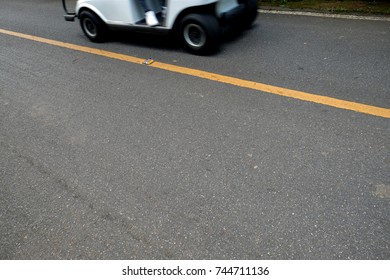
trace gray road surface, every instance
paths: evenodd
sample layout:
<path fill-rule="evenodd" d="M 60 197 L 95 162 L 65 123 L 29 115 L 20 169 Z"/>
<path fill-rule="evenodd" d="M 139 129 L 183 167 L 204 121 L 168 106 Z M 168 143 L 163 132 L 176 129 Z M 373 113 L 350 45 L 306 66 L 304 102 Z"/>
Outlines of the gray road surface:
<path fill-rule="evenodd" d="M 382 118 L 296 100 L 61 48 L 0 34 L 0 259 L 390 259 L 390 188 L 389 119 Z M 93 44 L 86 40 L 77 24 L 64 22 L 59 1 L 0 1 L 0 28 L 144 58 L 151 57 L 159 61 L 386 108 L 390 108 L 390 22 L 381 22 L 262 14 L 253 28 L 237 38 L 225 40 L 220 52 L 210 57 L 198 57 L 185 53 L 174 45 L 149 38 L 117 38 L 104 44 Z"/>

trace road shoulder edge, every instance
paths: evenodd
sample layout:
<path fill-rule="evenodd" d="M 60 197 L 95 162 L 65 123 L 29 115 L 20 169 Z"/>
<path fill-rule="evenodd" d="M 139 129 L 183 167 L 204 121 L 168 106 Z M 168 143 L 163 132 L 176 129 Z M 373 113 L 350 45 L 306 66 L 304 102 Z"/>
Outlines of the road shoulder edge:
<path fill-rule="evenodd" d="M 273 9 L 262 7 L 264 8 L 259 8 L 258 11 L 261 14 L 268 14 L 289 15 L 304 16 L 319 17 L 328 18 L 349 19 L 358 20 L 379 21 L 390 22 L 390 17 L 382 16 L 377 16 L 357 15 L 335 14 L 317 12 L 313 11 L 307 11 L 287 10 L 283 10 Z"/>

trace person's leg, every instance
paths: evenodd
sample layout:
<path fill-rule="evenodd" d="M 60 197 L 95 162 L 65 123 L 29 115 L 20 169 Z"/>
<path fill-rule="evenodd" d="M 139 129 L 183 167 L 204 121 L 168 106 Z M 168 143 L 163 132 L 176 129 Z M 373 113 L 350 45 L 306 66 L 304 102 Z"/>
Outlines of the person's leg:
<path fill-rule="evenodd" d="M 143 0 L 139 0 L 140 3 L 145 12 L 145 13 L 151 10 L 152 10 L 149 6 L 147 2 L 148 1 Z M 159 0 L 161 7 L 166 7 L 166 0 Z"/>
<path fill-rule="evenodd" d="M 139 0 L 140 5 L 141 5 L 144 10 L 145 13 L 149 11 L 150 11 L 150 9 L 147 4 L 145 0 Z"/>
<path fill-rule="evenodd" d="M 148 6 L 146 1 L 144 0 L 139 0 L 140 3 L 145 12 L 145 20 L 147 24 L 147 25 L 151 26 L 155 26 L 159 24 L 159 23 L 157 19 L 154 11 Z"/>

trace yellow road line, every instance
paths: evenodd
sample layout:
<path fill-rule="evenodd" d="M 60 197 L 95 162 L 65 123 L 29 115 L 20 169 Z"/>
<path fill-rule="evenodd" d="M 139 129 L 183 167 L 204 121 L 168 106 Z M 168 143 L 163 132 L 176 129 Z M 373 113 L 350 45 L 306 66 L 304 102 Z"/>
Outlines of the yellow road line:
<path fill-rule="evenodd" d="M 0 33 L 29 40 L 56 46 L 77 51 L 93 54 L 110 58 L 124 61 L 134 63 L 141 63 L 145 60 L 130 56 L 112 52 L 107 51 L 94 48 L 86 47 L 78 45 L 63 42 L 44 38 L 26 34 L 0 29 Z"/>
<path fill-rule="evenodd" d="M 236 78 L 198 70 L 162 63 L 156 62 L 151 65 L 153 67 L 189 75 L 233 85 L 240 87 L 247 88 L 278 95 L 325 105 L 329 106 L 353 111 L 372 115 L 386 118 L 390 118 L 390 109 L 373 106 L 324 96 L 304 92 L 260 83 Z"/>
<path fill-rule="evenodd" d="M 155 62 L 148 66 L 168 71 L 197 77 L 214 81 L 233 85 L 238 87 L 247 88 L 259 91 L 315 103 L 343 109 L 381 117 L 386 118 L 390 118 L 390 109 L 363 104 L 315 94 L 274 86 L 256 82 L 213 73 L 205 71 L 158 62 Z M 143 59 L 118 53 L 67 43 L 12 31 L 0 29 L 0 33 L 29 40 L 78 51 L 93 54 L 110 58 L 138 64 L 142 64 L 146 59 Z"/>

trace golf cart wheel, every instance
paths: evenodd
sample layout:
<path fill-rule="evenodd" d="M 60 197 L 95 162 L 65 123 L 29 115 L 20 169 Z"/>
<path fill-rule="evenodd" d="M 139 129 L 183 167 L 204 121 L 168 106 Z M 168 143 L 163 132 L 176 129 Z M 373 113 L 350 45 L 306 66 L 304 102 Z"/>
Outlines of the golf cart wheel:
<path fill-rule="evenodd" d="M 194 54 L 201 55 L 209 54 L 216 51 L 219 45 L 220 41 L 221 28 L 216 18 L 211 15 L 203 14 L 191 14 L 184 17 L 181 22 L 180 31 L 180 37 L 184 48 L 190 52 Z"/>
<path fill-rule="evenodd" d="M 80 13 L 80 24 L 83 31 L 86 36 L 93 42 L 102 42 L 106 40 L 107 34 L 107 28 L 105 24 L 95 13 L 85 10 Z"/>
<path fill-rule="evenodd" d="M 241 27 L 244 29 L 248 29 L 250 28 L 257 17 L 258 13 L 258 0 L 240 0 L 239 3 L 242 3 L 246 5 L 245 17 L 244 18 L 240 23 Z"/>

